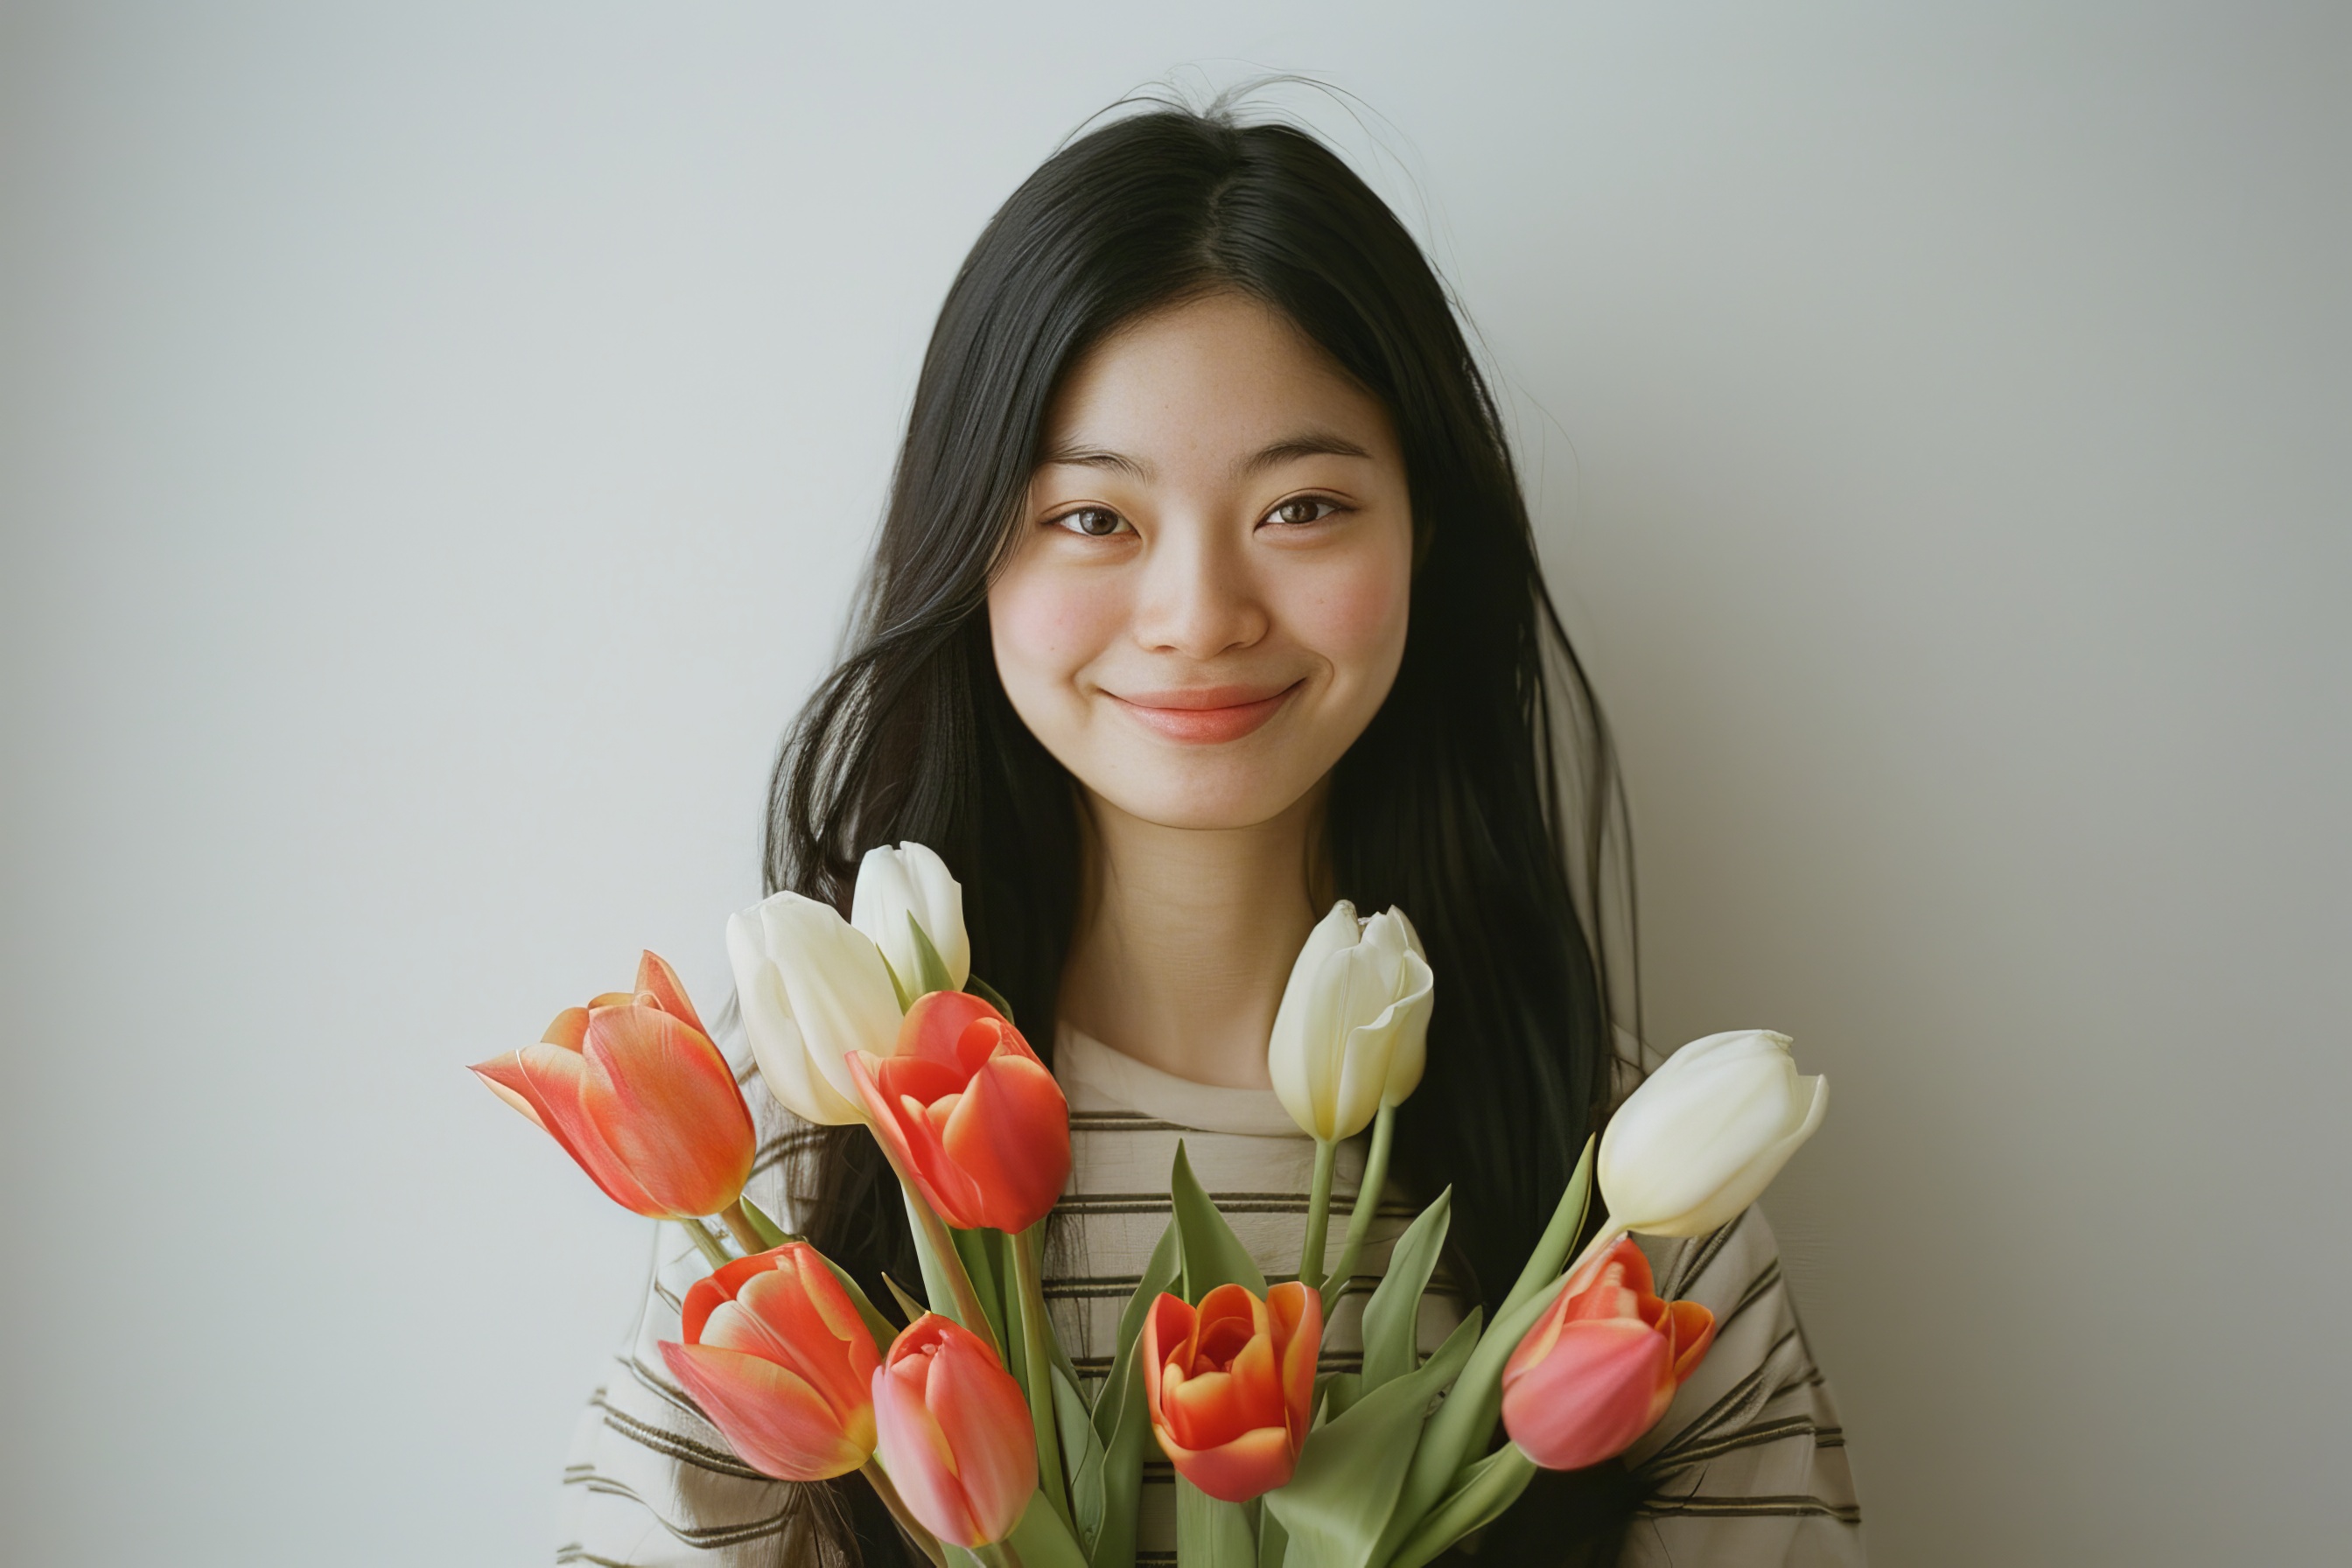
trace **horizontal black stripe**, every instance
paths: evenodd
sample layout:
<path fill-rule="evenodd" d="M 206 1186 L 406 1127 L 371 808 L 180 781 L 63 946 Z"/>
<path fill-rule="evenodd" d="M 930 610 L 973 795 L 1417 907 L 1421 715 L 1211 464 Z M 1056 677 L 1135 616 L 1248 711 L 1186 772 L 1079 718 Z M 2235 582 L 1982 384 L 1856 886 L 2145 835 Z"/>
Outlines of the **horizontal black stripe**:
<path fill-rule="evenodd" d="M 1674 1450 L 1671 1467 L 1662 1466 L 1654 1459 L 1643 1468 L 1654 1473 L 1663 1473 L 1669 1468 L 1677 1470 L 1737 1451 L 1795 1438 L 1811 1441 L 1815 1447 L 1843 1446 L 1843 1436 L 1841 1429 L 1830 1428 L 1831 1441 L 1823 1443 L 1821 1431 L 1810 1416 L 1799 1415 L 1761 1423 L 1724 1436 L 1682 1446 Z"/>
<path fill-rule="evenodd" d="M 650 1450 L 708 1471 L 762 1482 L 772 1479 L 743 1463 L 730 1449 L 719 1448 L 649 1424 L 615 1409 L 601 1399 L 593 1403 L 604 1411 L 604 1426 Z"/>
<path fill-rule="evenodd" d="M 772 1515 L 739 1524 L 698 1527 L 682 1526 L 667 1519 L 640 1494 L 625 1483 L 604 1476 L 587 1478 L 584 1483 L 592 1492 L 624 1498 L 636 1504 L 674 1537 L 686 1544 L 706 1550 L 759 1540 L 782 1532 L 789 1526 L 794 1509 L 790 1505 Z"/>
<path fill-rule="evenodd" d="M 1173 1210 L 1168 1194 L 1126 1193 L 1066 1194 L 1056 1205 L 1057 1213 L 1083 1215 L 1169 1215 Z M 1224 1215 L 1307 1214 L 1311 1205 L 1304 1194 L 1212 1193 L 1207 1195 Z M 1421 1211 L 1405 1203 L 1382 1203 L 1376 1211 L 1376 1218 L 1412 1220 Z M 1335 1213 L 1352 1205 L 1352 1196 L 1335 1194 L 1330 1205 Z"/>
<path fill-rule="evenodd" d="M 1635 1512 L 1642 1517 L 1825 1517 L 1853 1525 L 1863 1521 L 1859 1506 L 1835 1504 L 1810 1495 L 1726 1498 L 1649 1499 L 1638 1506 Z"/>

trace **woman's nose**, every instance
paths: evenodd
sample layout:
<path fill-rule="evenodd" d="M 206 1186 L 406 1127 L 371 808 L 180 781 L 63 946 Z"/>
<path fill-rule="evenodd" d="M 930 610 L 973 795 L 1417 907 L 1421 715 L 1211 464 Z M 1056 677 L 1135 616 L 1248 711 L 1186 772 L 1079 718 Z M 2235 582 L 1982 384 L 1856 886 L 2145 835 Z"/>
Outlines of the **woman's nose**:
<path fill-rule="evenodd" d="M 1266 634 L 1269 618 L 1238 544 L 1209 527 L 1179 526 L 1161 529 L 1147 553 L 1134 614 L 1133 636 L 1142 647 L 1202 660 L 1254 644 Z"/>

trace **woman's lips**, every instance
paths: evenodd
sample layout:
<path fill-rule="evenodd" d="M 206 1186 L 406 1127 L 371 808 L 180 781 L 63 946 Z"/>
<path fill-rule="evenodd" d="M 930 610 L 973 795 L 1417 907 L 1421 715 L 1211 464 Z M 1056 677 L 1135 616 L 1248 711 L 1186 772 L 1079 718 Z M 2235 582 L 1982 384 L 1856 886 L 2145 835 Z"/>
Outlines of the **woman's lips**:
<path fill-rule="evenodd" d="M 1138 693 L 1127 696 L 1108 692 L 1130 716 L 1166 738 L 1188 743 L 1222 743 L 1249 735 L 1270 720 L 1302 682 L 1295 682 L 1268 693 L 1263 689 L 1233 686 L 1185 689 Z"/>

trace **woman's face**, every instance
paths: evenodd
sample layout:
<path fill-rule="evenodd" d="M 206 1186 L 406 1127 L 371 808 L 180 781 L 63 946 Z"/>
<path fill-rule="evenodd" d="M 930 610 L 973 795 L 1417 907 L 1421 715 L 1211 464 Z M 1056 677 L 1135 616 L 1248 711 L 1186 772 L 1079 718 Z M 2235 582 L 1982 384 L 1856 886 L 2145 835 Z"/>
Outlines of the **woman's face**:
<path fill-rule="evenodd" d="M 1247 297 L 1222 293 L 1147 315 L 1104 342 L 1073 367 L 1050 412 L 1016 546 L 987 599 L 994 656 L 1006 693 L 1026 726 L 1089 791 L 1128 814 L 1172 827 L 1253 826 L 1283 813 L 1314 788 L 1370 721 L 1391 686 L 1405 646 L 1412 550 L 1407 476 L 1386 411 L 1286 319 Z"/>

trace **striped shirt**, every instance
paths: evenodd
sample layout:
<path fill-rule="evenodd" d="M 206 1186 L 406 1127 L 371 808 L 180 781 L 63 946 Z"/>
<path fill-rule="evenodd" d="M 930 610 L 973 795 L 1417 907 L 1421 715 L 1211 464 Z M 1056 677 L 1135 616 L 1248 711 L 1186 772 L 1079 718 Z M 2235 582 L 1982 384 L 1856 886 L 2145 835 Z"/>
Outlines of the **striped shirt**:
<path fill-rule="evenodd" d="M 1793 1315 L 1769 1227 L 1753 1209 L 1718 1233 L 1689 1241 L 1644 1242 L 1664 1294 L 1698 1300 L 1717 1316 L 1717 1345 L 1659 1425 L 1627 1458 L 1647 1489 L 1620 1561 L 1629 1568 L 1743 1568 L 1764 1564 L 1862 1564 L 1859 1517 L 1833 1405 Z M 1314 1152 L 1271 1091 L 1214 1088 L 1170 1076 L 1065 1027 L 1056 1043 L 1055 1071 L 1070 1100 L 1074 1173 L 1045 1250 L 1044 1290 L 1059 1335 L 1089 1391 L 1108 1371 L 1118 1314 L 1170 1218 L 1169 1172 L 1180 1140 L 1195 1173 L 1269 1279 L 1296 1277 Z M 790 1486 L 762 1477 L 736 1459 L 664 1368 L 656 1343 L 679 1337 L 680 1300 L 708 1266 L 678 1230 L 664 1224 L 640 1320 L 580 1422 L 565 1478 L 567 1502 L 559 1563 L 762 1568 L 819 1561 Z M 1339 1288 L 1320 1352 L 1323 1370 L 1352 1370 L 1360 1363 L 1360 1309 L 1415 1208 L 1391 1188 L 1353 1277 Z M 771 1214 L 788 1215 L 796 1122 L 751 1085 L 762 1141 L 750 1196 Z M 1139 1531 L 1139 1568 L 1174 1563 L 1174 1487 L 1171 1468 L 1154 1454 L 1146 1465 Z M 1435 1349 L 1463 1312 L 1458 1284 L 1441 1268 L 1425 1296 L 1417 1331 L 1423 1352 Z M 1341 1146 L 1334 1184 L 1334 1214 L 1351 1208 L 1364 1158 L 1361 1138 Z"/>

